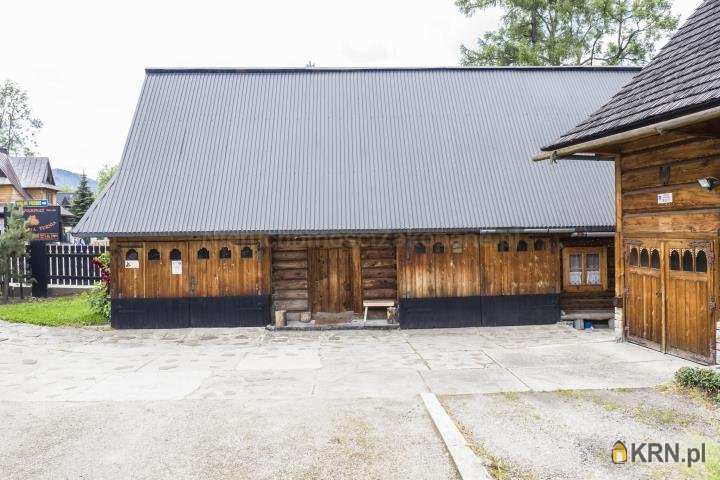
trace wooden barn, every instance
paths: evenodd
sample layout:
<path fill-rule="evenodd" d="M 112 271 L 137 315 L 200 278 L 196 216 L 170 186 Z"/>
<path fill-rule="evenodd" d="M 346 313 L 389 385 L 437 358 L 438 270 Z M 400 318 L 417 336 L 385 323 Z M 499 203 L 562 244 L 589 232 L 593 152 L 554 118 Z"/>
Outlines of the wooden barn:
<path fill-rule="evenodd" d="M 112 322 L 115 327 L 245 326 L 268 324 L 274 310 L 284 310 L 290 322 L 327 313 L 360 317 L 369 301 L 396 304 L 403 328 L 530 324 L 558 322 L 561 310 L 612 309 L 614 286 L 614 171 L 611 163 L 591 162 L 561 166 L 527 161 L 545 139 L 556 137 L 592 112 L 639 71 L 632 68 L 460 68 L 181 70 L 148 69 L 118 174 L 73 231 L 78 235 L 109 236 L 113 253 Z"/>
<path fill-rule="evenodd" d="M 720 0 L 706 0 L 673 37 L 654 60 L 604 106 L 549 146 L 536 159 L 563 159 L 591 153 L 598 160 L 615 161 L 617 232 L 616 240 L 616 326 L 627 340 L 705 363 L 717 363 L 720 332 L 717 309 L 718 289 L 718 235 L 720 228 L 720 104 Z"/>

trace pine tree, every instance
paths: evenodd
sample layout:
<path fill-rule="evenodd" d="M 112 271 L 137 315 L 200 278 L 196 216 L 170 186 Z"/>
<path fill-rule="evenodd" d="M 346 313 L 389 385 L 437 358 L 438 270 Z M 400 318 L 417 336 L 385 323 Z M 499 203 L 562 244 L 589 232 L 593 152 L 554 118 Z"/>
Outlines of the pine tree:
<path fill-rule="evenodd" d="M 0 236 L 0 275 L 3 285 L 3 298 L 6 303 L 9 295 L 9 287 L 11 272 L 11 259 L 26 255 L 27 244 L 33 239 L 33 234 L 28 227 L 22 211 L 17 206 L 9 206 L 6 212 L 6 228 Z"/>
<path fill-rule="evenodd" d="M 80 182 L 74 194 L 70 210 L 75 216 L 74 220 L 75 224 L 79 221 L 94 201 L 94 196 L 88 185 L 86 173 L 83 173 L 80 178 Z"/>

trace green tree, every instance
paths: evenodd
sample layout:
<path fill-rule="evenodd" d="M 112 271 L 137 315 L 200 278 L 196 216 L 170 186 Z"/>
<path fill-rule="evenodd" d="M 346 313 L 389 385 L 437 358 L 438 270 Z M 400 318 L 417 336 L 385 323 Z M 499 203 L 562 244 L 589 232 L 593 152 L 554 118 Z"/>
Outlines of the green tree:
<path fill-rule="evenodd" d="M 117 172 L 118 165 L 107 165 L 107 164 L 102 167 L 98 173 L 97 184 L 97 193 L 102 192 L 107 185 Z"/>
<path fill-rule="evenodd" d="M 42 127 L 42 122 L 33 116 L 27 92 L 19 87 L 16 83 L 10 80 L 5 80 L 0 86 L 0 146 L 5 147 L 11 153 L 29 156 L 33 155 L 33 149 L 36 145 L 34 137 L 36 132 Z"/>
<path fill-rule="evenodd" d="M 94 201 L 94 195 L 88 185 L 87 175 L 83 172 L 80 178 L 80 181 L 74 194 L 72 202 L 70 206 L 70 211 L 75 215 L 74 222 L 79 221 Z"/>
<path fill-rule="evenodd" d="M 26 246 L 33 238 L 33 234 L 28 227 L 28 223 L 24 218 L 22 210 L 15 206 L 9 206 L 6 212 L 6 228 L 0 236 L 0 277 L 2 278 L 3 290 L 3 300 L 7 303 L 9 295 L 9 284 L 11 280 L 11 265 L 14 258 L 26 255 Z"/>
<path fill-rule="evenodd" d="M 671 13 L 672 0 L 456 0 L 455 3 L 464 14 L 470 16 L 491 7 L 500 7 L 504 11 L 500 27 L 479 38 L 475 49 L 461 46 L 462 61 L 463 65 L 597 65 L 644 64 L 650 60 L 658 40 L 670 34 L 678 26 L 679 18 Z"/>

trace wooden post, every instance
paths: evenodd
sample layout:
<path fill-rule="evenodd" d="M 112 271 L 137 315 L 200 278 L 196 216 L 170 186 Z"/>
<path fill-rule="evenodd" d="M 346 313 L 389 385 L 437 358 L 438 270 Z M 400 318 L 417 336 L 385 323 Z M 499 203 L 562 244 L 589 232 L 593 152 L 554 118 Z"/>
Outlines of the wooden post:
<path fill-rule="evenodd" d="M 407 240 L 406 235 L 400 235 L 395 239 L 396 251 L 396 262 L 397 300 L 399 300 L 406 297 L 406 280 L 405 273 Z"/>
<path fill-rule="evenodd" d="M 359 314 L 362 313 L 363 299 L 363 287 L 362 268 L 361 249 L 358 241 L 354 241 L 352 244 L 352 264 L 353 268 L 352 283 L 352 291 L 354 302 L 354 311 Z"/>
<path fill-rule="evenodd" d="M 623 218 L 622 211 L 622 156 L 615 156 L 615 223 L 616 227 L 615 242 L 615 306 L 620 309 L 622 321 L 622 329 L 621 338 L 625 340 L 625 327 L 624 304 L 625 297 L 624 270 L 625 261 L 624 256 L 624 244 L 622 222 Z"/>

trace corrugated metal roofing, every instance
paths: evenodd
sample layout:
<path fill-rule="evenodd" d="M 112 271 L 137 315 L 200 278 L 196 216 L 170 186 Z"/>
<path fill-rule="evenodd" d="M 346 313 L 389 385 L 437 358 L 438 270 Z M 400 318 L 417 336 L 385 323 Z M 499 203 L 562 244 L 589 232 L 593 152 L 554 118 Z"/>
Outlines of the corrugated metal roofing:
<path fill-rule="evenodd" d="M 10 161 L 19 178 L 21 183 L 24 188 L 38 187 L 49 188 L 55 188 L 54 180 L 52 176 L 49 160 L 47 157 L 17 157 L 11 156 Z"/>
<path fill-rule="evenodd" d="M 656 57 L 627 85 L 614 95 L 610 101 L 584 121 L 543 150 L 553 150 L 612 134 L 655 123 L 662 120 L 720 105 L 720 0 L 705 0 Z"/>
<path fill-rule="evenodd" d="M 148 70 L 118 173 L 74 230 L 79 234 L 116 236 L 142 234 L 266 232 L 271 233 L 305 233 L 586 227 L 611 228 L 614 223 L 613 164 L 600 162 L 531 163 L 528 158 L 546 141 L 578 122 L 633 76 L 637 68 L 437 68 L 433 69 L 227 70 Z"/>

